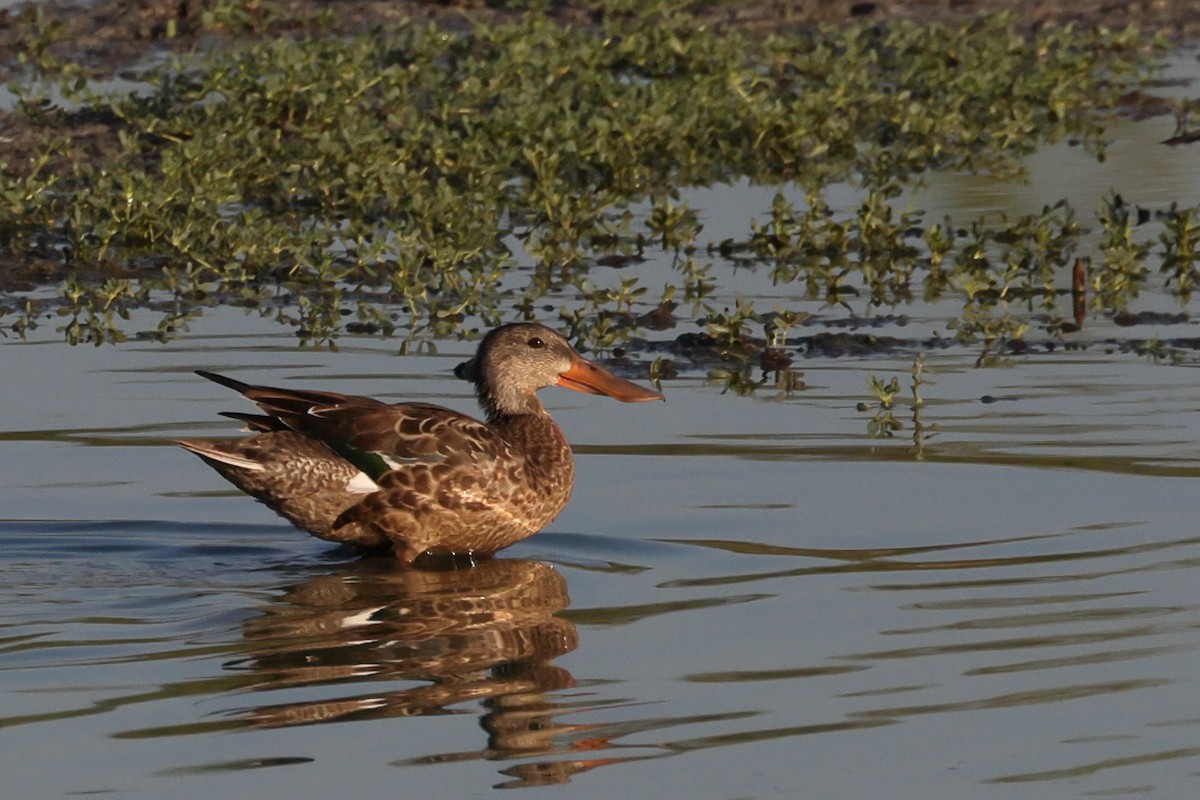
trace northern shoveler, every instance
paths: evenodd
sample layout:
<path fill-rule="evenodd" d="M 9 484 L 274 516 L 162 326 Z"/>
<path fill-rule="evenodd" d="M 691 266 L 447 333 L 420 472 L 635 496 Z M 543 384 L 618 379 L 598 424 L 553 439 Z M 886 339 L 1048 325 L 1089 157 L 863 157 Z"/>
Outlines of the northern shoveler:
<path fill-rule="evenodd" d="M 232 483 L 313 536 L 370 550 L 390 549 L 405 563 L 425 552 L 490 554 L 538 532 L 563 509 L 572 490 L 574 466 L 569 444 L 535 396 L 539 389 L 554 385 L 631 402 L 665 399 L 661 394 L 618 377 L 578 355 L 561 335 L 538 324 L 518 323 L 496 328 L 483 339 L 474 358 L 458 366 L 454 374 L 473 383 L 487 422 L 435 405 L 419 403 L 388 404 L 368 397 L 256 386 L 201 370 L 197 374 L 233 389 L 254 402 L 266 415 L 223 413 L 248 424 L 252 436 L 214 441 L 182 440 L 177 443 L 200 457 Z"/>

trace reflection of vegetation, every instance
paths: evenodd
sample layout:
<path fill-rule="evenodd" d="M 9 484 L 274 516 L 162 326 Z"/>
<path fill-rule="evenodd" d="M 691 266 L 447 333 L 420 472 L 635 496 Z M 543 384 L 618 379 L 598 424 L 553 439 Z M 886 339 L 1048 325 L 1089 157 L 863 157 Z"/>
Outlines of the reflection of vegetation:
<path fill-rule="evenodd" d="M 1178 364 L 1183 361 L 1184 353 L 1178 348 L 1172 347 L 1157 337 L 1152 337 L 1147 340 L 1136 340 L 1129 343 L 1129 348 L 1152 363 L 1157 364 L 1163 363 Z"/>
<path fill-rule="evenodd" d="M 159 310 L 163 338 L 207 306 L 229 303 L 277 317 L 311 340 L 326 341 L 339 332 L 453 334 L 468 318 L 494 323 L 511 309 L 532 316 L 540 297 L 556 297 L 576 339 L 606 349 L 663 320 L 678 299 L 692 303 L 712 336 L 734 349 L 747 339 L 746 323 L 765 324 L 746 302 L 727 312 L 709 304 L 720 264 L 768 265 L 775 281 L 803 285 L 809 297 L 837 305 L 861 294 L 878 307 L 956 293 L 965 297 L 957 337 L 986 344 L 1020 338 L 1034 309 L 1054 304 L 1056 276 L 1075 255 L 1080 226 L 1065 203 L 1015 221 L 933 222 L 893 205 L 902 188 L 933 168 L 1015 175 L 1020 155 L 1067 134 L 1099 149 L 1097 109 L 1106 108 L 1141 77 L 1141 48 L 1134 34 L 1049 28 L 1023 39 L 1000 17 L 954 29 L 906 24 L 751 37 L 730 28 L 715 33 L 664 1 L 632 13 L 600 4 L 594 29 L 562 27 L 535 13 L 459 33 L 414 23 L 387 32 L 321 38 L 327 19 L 290 21 L 308 35 L 262 39 L 262 32 L 287 26 L 285 6 L 263 0 L 250 4 L 216 4 L 202 23 L 212 29 L 260 34 L 240 45 L 141 73 L 147 89 L 100 98 L 89 94 L 82 69 L 47 57 L 52 31 L 33 14 L 19 120 L 46 142 L 36 159 L 0 165 L 0 252 L 10 271 L 63 281 L 58 298 L 27 294 L 28 281 L 8 281 L 0 310 L 19 333 L 51 311 L 64 317 L 71 342 L 122 338 L 121 320 L 139 306 Z M 699 218 L 678 193 L 687 187 L 739 178 L 799 187 L 808 199 L 797 209 L 782 195 L 746 238 L 707 246 L 716 264 L 698 262 Z M 1100 214 L 1115 270 L 1101 270 L 1095 299 L 1106 312 L 1123 307 L 1147 248 L 1128 239 L 1128 221 L 1109 209 Z M 1185 297 L 1194 284 L 1196 228 L 1192 212 L 1181 209 L 1163 228 L 1162 247 L 1173 288 Z M 681 278 L 656 298 L 632 276 L 602 287 L 589 268 L 637 262 L 650 247 L 674 259 Z M 825 193 L 831 184 L 850 184 L 860 195 L 855 208 L 834 208 Z M 48 100 L 55 79 L 79 108 L 69 112 Z M 102 128 L 107 138 L 73 136 L 84 124 Z"/>

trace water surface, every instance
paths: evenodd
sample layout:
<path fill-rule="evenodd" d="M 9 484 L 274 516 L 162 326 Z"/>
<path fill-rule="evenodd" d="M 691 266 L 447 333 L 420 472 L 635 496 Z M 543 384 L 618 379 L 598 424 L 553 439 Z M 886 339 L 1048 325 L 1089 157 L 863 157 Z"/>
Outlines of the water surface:
<path fill-rule="evenodd" d="M 1116 796 L 1192 797 L 1200 774 L 1200 607 L 1196 592 L 1200 537 L 1195 514 L 1200 442 L 1195 354 L 1168 366 L 1121 347 L 1121 337 L 1197 335 L 1190 318 L 1134 333 L 1101 319 L 1087 321 L 1071 352 L 1040 350 L 982 370 L 968 347 L 929 353 L 921 414 L 927 435 L 914 447 L 910 408 L 895 409 L 905 428 L 892 440 L 868 436 L 867 376 L 908 376 L 912 353 L 825 358 L 796 353 L 807 389 L 736 397 L 696 368 L 664 384 L 669 402 L 632 407 L 552 389 L 543 398 L 578 450 L 576 497 L 548 530 L 478 567 L 410 572 L 330 548 L 291 529 L 167 440 L 233 433 L 218 411 L 245 408 L 234 395 L 191 374 L 205 367 L 253 380 L 474 407 L 467 387 L 450 374 L 472 345 L 443 341 L 436 352 L 397 357 L 395 342 L 344 336 L 338 353 L 297 349 L 289 333 L 238 311 L 213 311 L 174 343 L 71 350 L 46 326 L 30 342 L 0 341 L 4 377 L 0 415 L 0 677 L 5 797 L 396 796 L 452 799 L 534 787 L 552 797 L 697 797 L 1022 798 Z M 984 192 L 973 177 L 941 178 L 926 190 L 949 208 L 991 203 L 1013 213 L 1069 186 L 1086 196 L 1114 183 L 1195 205 L 1197 187 L 1158 183 L 1198 173 L 1197 150 L 1159 148 L 1162 120 L 1125 126 L 1108 162 L 1080 175 L 1066 145 L 1038 161 L 1031 185 Z M 721 286 L 726 297 L 746 291 L 765 308 L 794 290 L 743 270 Z M 914 308 L 897 329 L 924 338 L 946 310 Z M 727 212 L 743 225 L 752 187 L 731 187 Z M 705 230 L 720 238 L 720 203 L 705 209 Z M 1138 302 L 1180 310 L 1165 296 L 1148 294 Z"/>

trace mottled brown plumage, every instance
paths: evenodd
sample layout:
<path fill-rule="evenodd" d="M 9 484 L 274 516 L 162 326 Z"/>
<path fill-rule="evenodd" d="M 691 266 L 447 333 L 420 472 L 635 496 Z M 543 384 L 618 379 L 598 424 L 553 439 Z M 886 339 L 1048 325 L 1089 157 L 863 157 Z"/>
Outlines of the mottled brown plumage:
<path fill-rule="evenodd" d="M 538 401 L 536 391 L 552 384 L 630 402 L 662 399 L 662 395 L 624 380 L 580 357 L 560 335 L 537 324 L 519 323 L 496 328 L 483 339 L 474 359 L 459 366 L 455 374 L 474 383 L 486 423 L 441 407 L 418 403 L 386 404 L 367 397 L 256 386 L 202 371 L 198 374 L 236 390 L 257 404 L 266 415 L 226 414 L 247 423 L 253 434 L 247 438 L 212 441 L 185 440 L 178 443 L 201 457 L 228 480 L 315 537 L 368 549 L 390 548 L 407 563 L 423 552 L 492 553 L 537 532 L 554 518 L 568 501 L 573 481 L 573 461 L 568 443 Z"/>

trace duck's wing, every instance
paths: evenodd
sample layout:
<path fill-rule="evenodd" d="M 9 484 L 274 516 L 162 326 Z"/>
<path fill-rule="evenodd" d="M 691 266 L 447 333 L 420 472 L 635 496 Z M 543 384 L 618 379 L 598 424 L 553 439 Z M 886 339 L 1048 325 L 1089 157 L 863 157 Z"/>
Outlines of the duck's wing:
<path fill-rule="evenodd" d="M 517 457 L 510 445 L 490 427 L 461 413 L 435 405 L 419 403 L 388 404 L 369 397 L 311 390 L 296 390 L 251 385 L 223 376 L 201 371 L 200 375 L 235 390 L 258 405 L 266 417 L 233 413 L 226 415 L 245 421 L 255 430 L 289 429 L 320 442 L 360 469 L 372 480 L 378 482 L 389 472 L 420 464 L 459 466 L 475 464 L 480 473 L 489 473 L 497 463 L 512 462 Z"/>
<path fill-rule="evenodd" d="M 418 465 L 443 465 L 456 468 L 470 467 L 479 474 L 490 473 L 497 463 L 517 461 L 517 456 L 508 442 L 486 425 L 463 414 L 438 406 L 419 403 L 389 404 L 377 403 L 372 407 L 364 407 L 357 404 L 315 407 L 302 418 L 288 418 L 285 422 L 296 431 L 318 439 L 355 465 L 373 480 L 386 483 L 388 473 L 410 469 Z"/>

